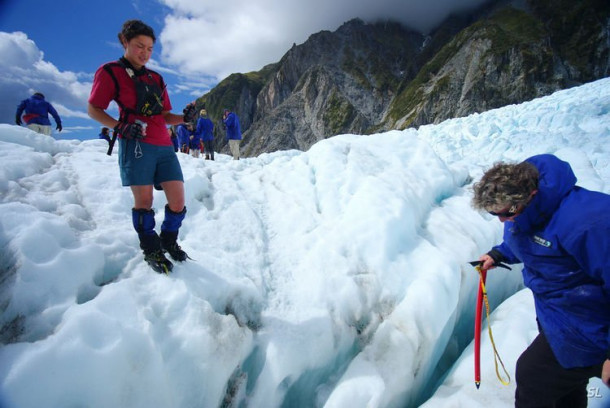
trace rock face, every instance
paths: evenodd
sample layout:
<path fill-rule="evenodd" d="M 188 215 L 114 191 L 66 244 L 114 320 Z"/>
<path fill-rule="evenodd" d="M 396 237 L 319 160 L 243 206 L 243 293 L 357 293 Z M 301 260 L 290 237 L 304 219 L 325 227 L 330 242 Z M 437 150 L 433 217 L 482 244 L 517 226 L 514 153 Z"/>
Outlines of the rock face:
<path fill-rule="evenodd" d="M 600 15 L 594 16 L 593 8 L 582 8 L 566 3 L 565 10 L 574 9 L 574 20 L 559 25 L 557 19 L 569 17 L 569 12 L 562 16 L 554 16 L 549 12 L 556 9 L 546 9 L 541 6 L 518 9 L 510 6 L 497 9 L 490 16 L 470 25 L 449 41 L 425 65 L 414 80 L 404 84 L 404 88 L 392 103 L 384 122 L 384 129 L 399 128 L 440 122 L 449 118 L 462 116 L 528 100 L 554 92 L 574 85 L 601 78 L 609 74 L 609 44 L 608 25 L 610 21 L 608 5 L 599 4 Z M 555 1 L 554 6 L 561 10 L 561 1 Z"/>
<path fill-rule="evenodd" d="M 503 0 L 493 2 L 471 16 L 452 16 L 427 37 L 392 22 L 366 24 L 360 20 L 349 21 L 334 32 L 324 31 L 313 35 L 302 45 L 294 45 L 279 62 L 254 73 L 232 75 L 198 100 L 198 104 L 205 105 L 216 123 L 216 142 L 218 151 L 225 148 L 224 133 L 219 118 L 224 107 L 232 108 L 239 115 L 244 135 L 242 154 L 247 157 L 278 150 L 293 149 L 306 150 L 317 141 L 343 133 L 365 134 L 387 130 L 418 126 L 525 101 L 610 75 L 610 3 L 605 0 Z"/>
<path fill-rule="evenodd" d="M 385 110 L 395 96 L 394 90 L 408 71 L 412 78 L 418 67 L 415 59 L 424 40 L 422 35 L 409 31 L 395 23 L 367 25 L 357 19 L 345 24 L 334 33 L 322 32 L 314 35 L 302 46 L 293 46 L 281 60 L 278 69 L 258 94 L 253 126 L 248 130 L 247 151 L 253 154 L 264 151 L 295 148 L 305 150 L 318 140 L 341 133 L 364 133 L 382 120 Z"/>

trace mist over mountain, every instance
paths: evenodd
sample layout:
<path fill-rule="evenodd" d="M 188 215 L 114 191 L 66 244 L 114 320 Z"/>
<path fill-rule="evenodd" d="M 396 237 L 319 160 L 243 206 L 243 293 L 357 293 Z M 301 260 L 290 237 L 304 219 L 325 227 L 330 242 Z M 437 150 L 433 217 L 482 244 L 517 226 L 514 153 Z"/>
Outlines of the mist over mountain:
<path fill-rule="evenodd" d="M 311 35 L 303 44 L 293 45 L 279 61 L 255 72 L 231 74 L 197 101 L 199 106 L 205 106 L 216 124 L 216 149 L 223 151 L 227 149 L 220 118 L 223 108 L 231 108 L 240 116 L 243 133 L 242 151 L 245 156 L 255 156 L 261 153 L 291 149 L 308 150 L 315 142 L 343 133 L 369 134 L 381 131 L 421 126 L 526 101 L 608 76 L 610 72 L 610 3 L 602 0 L 569 1 L 565 0 L 497 0 L 468 15 L 452 15 L 427 36 L 394 22 L 366 23 L 358 19 L 348 21 L 334 32 L 324 31 Z"/>

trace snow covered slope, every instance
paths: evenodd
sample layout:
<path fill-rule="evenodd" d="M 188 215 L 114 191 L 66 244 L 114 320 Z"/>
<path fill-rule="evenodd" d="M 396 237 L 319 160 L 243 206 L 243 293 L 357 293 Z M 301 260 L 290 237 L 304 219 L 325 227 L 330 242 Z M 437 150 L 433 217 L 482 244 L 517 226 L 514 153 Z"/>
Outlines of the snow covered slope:
<path fill-rule="evenodd" d="M 572 164 L 582 186 L 610 192 L 610 78 L 525 103 L 421 128 L 367 136 L 345 135 L 322 141 L 306 152 L 288 151 L 237 161 L 218 154 L 215 163 L 178 154 L 184 171 L 188 214 L 180 233 L 181 245 L 194 260 L 177 266 L 170 277 L 155 274 L 143 263 L 131 222 L 131 191 L 120 186 L 116 155 L 107 157 L 105 141 L 57 141 L 14 126 L 0 124 L 0 341 L 0 406 L 5 407 L 264 407 L 391 407 L 396 406 L 511 407 L 514 384 L 504 388 L 495 378 L 490 344 L 483 335 L 483 383 L 477 392 L 471 375 L 473 315 L 478 276 L 468 263 L 501 239 L 501 223 L 470 208 L 471 183 L 497 160 L 522 160 L 536 153 L 554 153 Z M 536 334 L 531 294 L 522 289 L 519 267 L 510 272 L 494 271 L 488 278 L 491 305 L 498 308 L 491 320 L 500 353 L 513 378 L 515 359 Z M 609 401 L 605 388 L 592 382 L 590 406 Z M 155 192 L 156 223 L 161 224 L 165 199 L 162 192 Z"/>

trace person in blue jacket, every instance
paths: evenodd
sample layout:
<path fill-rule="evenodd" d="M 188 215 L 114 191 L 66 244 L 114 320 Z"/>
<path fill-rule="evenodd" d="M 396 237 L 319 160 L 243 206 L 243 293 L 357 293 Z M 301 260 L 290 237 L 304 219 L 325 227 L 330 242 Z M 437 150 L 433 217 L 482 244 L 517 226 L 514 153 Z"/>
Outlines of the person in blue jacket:
<path fill-rule="evenodd" d="M 191 132 L 185 123 L 177 125 L 176 130 L 178 142 L 179 147 L 181 152 L 187 154 L 189 153 L 189 145 Z"/>
<path fill-rule="evenodd" d="M 226 129 L 226 137 L 228 141 L 230 150 L 233 156 L 233 160 L 239 160 L 240 156 L 239 146 L 242 138 L 241 129 L 239 119 L 237 115 L 233 112 L 228 109 L 224 109 L 223 118 L 223 122 Z"/>
<path fill-rule="evenodd" d="M 492 268 L 500 262 L 511 264 L 523 263 L 523 282 L 533 293 L 539 330 L 538 336 L 519 358 L 516 367 L 516 380 L 515 407 L 587 407 L 587 385 L 590 377 L 599 377 L 610 387 L 610 195 L 586 189 L 576 185 L 577 180 L 569 164 L 552 155 L 547 154 L 534 156 L 518 164 L 498 163 L 488 170 L 474 187 L 473 206 L 498 217 L 504 224 L 504 235 L 502 243 L 480 257 L 484 269 Z"/>
<path fill-rule="evenodd" d="M 204 145 L 205 157 L 206 160 L 214 160 L 214 150 L 213 146 L 214 134 L 213 136 L 214 124 L 209 118 L 205 109 L 200 110 L 200 117 L 197 122 L 195 133 L 199 136 Z"/>
<path fill-rule="evenodd" d="M 50 103 L 46 101 L 44 96 L 41 92 L 36 92 L 30 97 L 24 100 L 18 105 L 16 113 L 16 124 L 20 126 L 22 125 L 22 114 L 27 127 L 32 130 L 42 134 L 50 136 L 51 134 L 51 123 L 49 119 L 49 113 L 52 115 L 56 123 L 56 128 L 60 133 L 62 130 L 62 125 L 60 117 L 55 109 Z"/>
<path fill-rule="evenodd" d="M 108 127 L 102 127 L 100 134 L 98 136 L 99 139 L 103 139 L 110 143 L 111 140 Z"/>
<path fill-rule="evenodd" d="M 196 131 L 193 131 L 193 126 L 189 123 L 187 126 L 190 132 L 189 141 L 189 149 L 191 156 L 195 158 L 199 158 L 200 157 L 201 147 L 201 140 L 200 135 L 198 135 Z"/>

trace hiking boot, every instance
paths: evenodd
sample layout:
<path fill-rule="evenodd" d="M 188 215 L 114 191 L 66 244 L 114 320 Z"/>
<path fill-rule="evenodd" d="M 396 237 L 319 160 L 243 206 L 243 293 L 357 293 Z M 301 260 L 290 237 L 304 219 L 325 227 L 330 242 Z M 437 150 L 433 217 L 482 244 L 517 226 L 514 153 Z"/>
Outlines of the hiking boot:
<path fill-rule="evenodd" d="M 186 260 L 188 256 L 184 250 L 182 250 L 180 246 L 175 241 L 171 243 L 164 243 L 162 240 L 162 246 L 163 250 L 167 252 L 171 257 L 175 261 L 182 262 Z"/>
<path fill-rule="evenodd" d="M 162 250 L 158 249 L 153 251 L 144 253 L 144 259 L 150 266 L 153 270 L 159 273 L 163 273 L 168 274 L 172 271 L 173 267 L 172 262 L 167 259 L 164 254 Z"/>
<path fill-rule="evenodd" d="M 177 243 L 178 231 L 170 231 L 162 229 L 160 236 L 160 245 L 162 249 L 170 255 L 172 259 L 176 261 L 181 262 L 185 261 L 188 257 L 188 256 Z M 181 216 L 180 221 L 184 216 L 184 214 L 179 214 L 171 212 L 166 209 L 166 221 L 163 223 L 170 221 L 177 216 Z"/>

